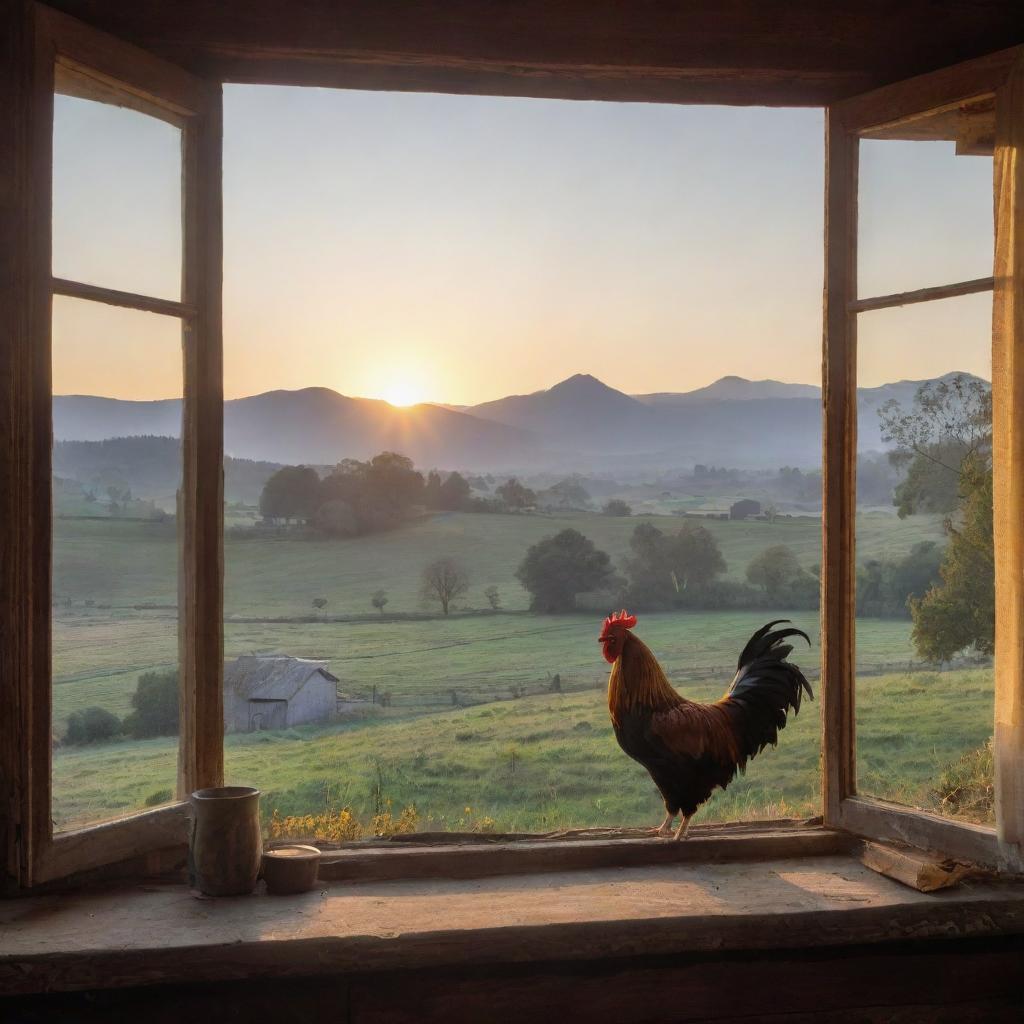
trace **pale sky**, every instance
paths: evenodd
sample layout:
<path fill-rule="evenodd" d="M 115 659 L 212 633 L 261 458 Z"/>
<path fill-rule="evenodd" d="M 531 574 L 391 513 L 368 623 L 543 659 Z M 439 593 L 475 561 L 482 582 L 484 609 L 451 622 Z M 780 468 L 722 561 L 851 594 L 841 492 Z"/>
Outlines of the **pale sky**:
<path fill-rule="evenodd" d="M 820 383 L 822 252 L 822 115 L 820 111 L 626 104 L 233 86 L 225 89 L 225 387 L 228 397 L 321 384 L 348 395 L 468 403 L 544 388 L 576 372 L 590 373 L 627 392 L 690 390 L 727 374 Z M 113 287 L 176 298 L 180 252 L 177 130 L 131 112 L 59 96 L 55 132 L 54 273 Z M 879 294 L 991 274 L 991 159 L 955 157 L 949 144 L 872 142 L 861 148 L 861 294 Z M 176 324 L 164 318 L 64 299 L 55 301 L 54 390 L 144 399 L 181 393 Z M 990 297 L 978 296 L 862 316 L 859 380 L 864 386 L 962 369 L 988 376 Z"/>

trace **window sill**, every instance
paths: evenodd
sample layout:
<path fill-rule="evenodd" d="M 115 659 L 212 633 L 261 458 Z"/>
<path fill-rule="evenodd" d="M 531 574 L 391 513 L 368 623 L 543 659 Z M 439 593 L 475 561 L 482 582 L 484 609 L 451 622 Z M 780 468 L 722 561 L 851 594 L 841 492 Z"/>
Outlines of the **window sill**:
<path fill-rule="evenodd" d="M 9 995 L 174 983 L 216 982 L 258 976 L 265 979 L 470 966 L 604 960 L 611 958 L 861 945 L 915 940 L 1024 935 L 1024 887 L 1007 883 L 970 884 L 927 896 L 877 875 L 846 854 L 827 855 L 718 863 L 680 862 L 655 866 L 604 868 L 469 880 L 445 879 L 332 883 L 302 896 L 272 898 L 261 891 L 250 897 L 220 900 L 196 899 L 182 885 L 128 886 L 8 901 L 0 910 L 0 990 Z"/>

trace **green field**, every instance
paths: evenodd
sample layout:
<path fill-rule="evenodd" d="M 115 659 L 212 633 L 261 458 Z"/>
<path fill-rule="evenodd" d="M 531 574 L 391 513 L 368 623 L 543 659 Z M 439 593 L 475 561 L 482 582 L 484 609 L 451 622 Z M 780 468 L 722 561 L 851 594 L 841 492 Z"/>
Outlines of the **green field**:
<path fill-rule="evenodd" d="M 389 692 L 393 705 L 360 723 L 226 739 L 231 779 L 258 783 L 282 812 L 323 808 L 325 799 L 363 809 L 378 767 L 395 804 L 416 803 L 424 820 L 451 825 L 468 807 L 511 828 L 545 828 L 553 824 L 639 823 L 657 815 L 657 801 L 645 776 L 621 756 L 610 737 L 602 695 L 606 669 L 595 642 L 602 615 L 536 616 L 526 611 L 527 596 L 513 576 L 527 545 L 568 526 L 578 528 L 619 561 L 638 522 L 649 521 L 668 531 L 679 523 L 671 517 L 488 515 L 441 513 L 389 533 L 349 540 L 227 535 L 225 654 L 272 650 L 329 660 L 343 691 L 355 696 Z M 124 716 L 140 671 L 176 662 L 174 523 L 67 519 L 55 523 L 54 734 L 59 740 L 71 712 L 94 704 Z M 991 733 L 990 679 L 983 673 L 933 673 L 922 695 L 916 683 L 924 674 L 871 675 L 907 669 L 912 649 L 906 620 L 860 620 L 857 657 L 862 670 L 862 772 L 878 794 L 925 801 L 928 782 L 951 757 L 983 741 Z M 81 749 L 57 747 L 54 759 L 54 815 L 59 824 L 92 820 L 134 807 L 174 784 L 173 742 L 152 740 Z M 768 612 L 669 612 L 642 616 L 639 628 L 682 693 L 700 699 L 718 696 L 729 680 L 739 648 Z M 785 736 L 779 750 L 754 763 L 749 776 L 716 800 L 712 813 L 721 818 L 817 808 L 818 713 L 813 707 Z M 710 521 L 733 579 L 741 579 L 749 559 L 771 544 L 788 543 L 808 569 L 820 560 L 820 520 L 799 517 L 770 523 Z M 858 517 L 859 558 L 905 554 L 917 540 L 943 538 L 938 516 L 902 520 L 880 511 Z M 442 555 L 456 556 L 468 567 L 473 584 L 458 613 L 447 619 L 426 612 L 419 601 L 418 573 L 425 562 Z M 813 675 L 818 657 L 816 612 L 790 613 L 813 637 L 815 648 L 799 659 Z M 484 587 L 498 586 L 504 609 L 485 613 Z M 376 616 L 368 599 L 380 587 L 388 592 L 387 616 Z M 951 728 L 945 709 L 952 707 L 970 724 Z M 555 672 L 562 678 L 563 695 L 545 693 Z M 319 618 L 310 604 L 318 596 L 329 601 Z M 517 771 L 511 775 L 511 746 L 517 747 Z"/>

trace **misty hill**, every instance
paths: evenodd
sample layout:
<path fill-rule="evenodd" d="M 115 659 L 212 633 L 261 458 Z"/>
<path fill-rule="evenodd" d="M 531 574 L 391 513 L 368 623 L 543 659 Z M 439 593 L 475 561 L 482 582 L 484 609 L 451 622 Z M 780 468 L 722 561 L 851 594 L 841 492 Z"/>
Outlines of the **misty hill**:
<path fill-rule="evenodd" d="M 176 437 L 144 435 L 112 438 L 99 441 L 57 441 L 53 450 L 53 476 L 80 484 L 83 492 L 90 491 L 101 498 L 111 486 L 121 491 L 129 487 L 135 497 L 153 501 L 166 510 L 173 511 L 181 473 L 180 441 Z M 267 479 L 280 465 L 275 463 L 229 458 L 225 458 L 225 499 L 230 503 L 256 504 Z"/>
<path fill-rule="evenodd" d="M 820 463 L 821 415 L 819 389 L 810 385 L 726 378 L 692 392 L 630 396 L 589 375 L 578 374 L 543 391 L 501 399 L 462 409 L 426 404 L 399 409 L 383 401 L 345 397 L 325 388 L 270 392 L 225 403 L 225 451 L 233 457 L 276 463 L 331 465 L 347 457 L 365 459 L 385 449 L 403 452 L 423 469 L 435 466 L 485 471 L 642 473 L 703 463 L 745 469 L 816 466 Z M 55 440 L 89 440 L 147 434 L 178 435 L 181 405 L 176 401 L 128 402 L 84 396 L 54 397 Z M 858 448 L 863 451 L 882 450 L 877 410 L 891 398 L 908 407 L 922 381 L 901 381 L 859 390 Z"/>
<path fill-rule="evenodd" d="M 277 391 L 225 402 L 225 452 L 233 457 L 281 463 L 333 464 L 346 457 L 365 459 L 383 450 L 403 451 L 419 465 L 500 466 L 529 463 L 537 448 L 536 441 L 528 433 L 433 405 L 397 408 L 384 401 L 345 397 L 327 388 L 309 388 L 296 391 Z M 133 402 L 86 396 L 54 396 L 54 440 L 100 440 L 107 438 L 146 435 L 180 436 L 180 400 Z"/>

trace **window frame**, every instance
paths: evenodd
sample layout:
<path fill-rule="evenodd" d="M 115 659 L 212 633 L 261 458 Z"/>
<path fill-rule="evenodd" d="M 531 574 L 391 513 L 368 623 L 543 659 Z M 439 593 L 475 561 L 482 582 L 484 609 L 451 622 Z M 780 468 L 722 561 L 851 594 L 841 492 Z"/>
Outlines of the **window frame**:
<path fill-rule="evenodd" d="M 20 318 L 3 367 L 12 388 L 11 446 L 2 467 L 4 482 L 13 492 L 4 577 L 3 636 L 28 638 L 28 643 L 5 645 L 4 686 L 6 728 L 0 767 L 9 781 L 6 838 L 7 875 L 22 889 L 178 845 L 187 841 L 187 795 L 197 787 L 221 785 L 223 773 L 222 716 L 222 517 L 223 495 L 221 286 L 222 276 L 221 147 L 221 83 L 206 82 L 161 59 L 40 4 L 28 4 L 18 44 L 26 69 L 24 81 L 29 118 L 18 152 L 22 210 L 14 257 L 24 265 L 23 292 L 10 298 Z M 52 486 L 51 306 L 55 293 L 170 316 L 181 320 L 183 370 L 181 487 L 178 496 L 178 569 L 180 725 L 176 796 L 170 805 L 78 829 L 55 833 L 51 817 L 52 706 L 51 695 Z M 134 109 L 173 124 L 181 130 L 182 260 L 180 301 L 174 302 L 52 277 L 51 264 L 52 149 L 54 93 L 59 84 L 63 92 Z"/>
<path fill-rule="evenodd" d="M 8 35 L 0 68 L 0 89 L 15 101 L 0 116 L 0 156 L 11 158 L 13 191 L 0 197 L 4 252 L 0 268 L 0 309 L 7 334 L 0 349 L 0 378 L 8 400 L 0 407 L 0 509 L 6 517 L 0 580 L 0 830 L 6 888 L 22 889 L 186 843 L 187 793 L 223 782 L 223 554 L 221 81 L 202 81 L 159 58 L 36 3 L 17 1 L 0 10 Z M 1024 363 L 1013 356 L 1024 349 L 1024 47 L 1017 47 L 826 106 L 824 330 L 823 334 L 822 789 L 825 827 L 872 838 L 897 839 L 987 864 L 1024 869 L 1024 480 L 1014 480 L 1012 465 L 1024 466 Z M 853 599 L 856 436 L 856 164 L 857 132 L 990 91 L 997 97 L 993 390 L 997 408 L 994 424 L 998 616 L 995 721 L 997 827 L 973 826 L 855 794 Z M 54 65 L 59 61 L 78 70 L 88 68 L 98 99 L 112 88 L 138 110 L 181 119 L 184 136 L 183 289 L 178 310 L 184 321 L 183 481 L 181 503 L 182 551 L 180 572 L 182 708 L 177 803 L 55 837 L 50 821 L 50 629 L 51 479 L 50 306 L 53 292 L 83 286 L 50 278 L 50 204 Z M 626 854 L 646 864 L 671 859 L 660 844 L 646 844 L 643 855 L 620 840 L 587 842 L 603 864 Z M 102 289 L 88 297 L 138 308 L 141 297 Z M 756 857 L 761 846 L 747 824 L 730 837 Z M 418 851 L 395 849 L 386 856 L 418 863 Z"/>
<path fill-rule="evenodd" d="M 823 354 L 823 544 L 821 622 L 822 650 L 823 802 L 824 824 L 872 839 L 901 842 L 1015 872 L 1024 869 L 1024 487 L 1018 467 L 1024 466 L 1024 362 L 1016 354 L 1024 351 L 1024 47 L 1016 47 L 888 86 L 826 107 L 825 266 Z M 993 465 L 995 500 L 996 594 L 994 735 L 996 827 L 974 825 L 857 793 L 856 783 L 855 664 L 855 539 L 857 419 L 857 317 L 861 311 L 993 290 Z M 976 97 L 995 96 L 994 182 L 995 238 L 992 277 L 894 295 L 866 298 L 857 295 L 857 195 L 859 138 L 888 129 L 886 137 L 914 137 L 913 123 L 936 112 L 951 111 Z"/>

